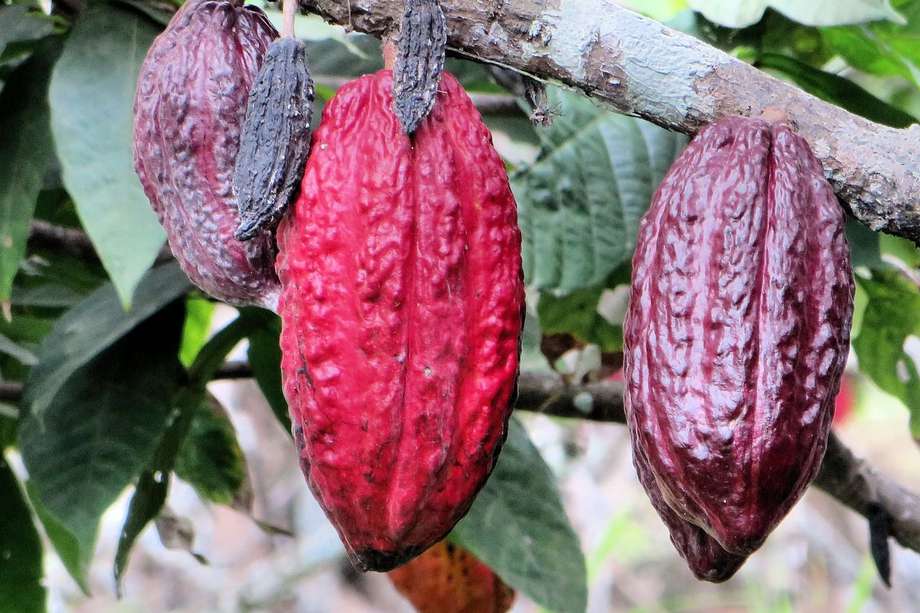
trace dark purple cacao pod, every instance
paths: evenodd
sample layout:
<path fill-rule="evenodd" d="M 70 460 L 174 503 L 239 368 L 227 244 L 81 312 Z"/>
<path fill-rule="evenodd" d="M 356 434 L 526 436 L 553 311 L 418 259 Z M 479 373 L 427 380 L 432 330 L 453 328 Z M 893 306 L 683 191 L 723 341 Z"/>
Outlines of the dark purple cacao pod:
<path fill-rule="evenodd" d="M 728 552 L 713 538 L 700 527 L 681 518 L 664 500 L 641 447 L 634 445 L 634 463 L 640 482 L 646 491 L 653 507 L 659 515 L 668 529 L 672 543 L 686 561 L 691 570 L 698 579 L 713 582 L 721 582 L 731 578 L 747 559 L 747 555 L 736 555 Z"/>
<path fill-rule="evenodd" d="M 134 165 L 146 194 L 166 233 L 172 252 L 193 283 L 215 298 L 234 304 L 257 304 L 274 309 L 281 289 L 273 268 L 274 244 L 271 232 L 264 231 L 245 244 L 233 237 L 239 218 L 231 183 L 248 95 L 264 54 L 277 33 L 258 8 L 227 0 L 188 0 L 150 47 L 138 78 L 134 110 Z"/>
<path fill-rule="evenodd" d="M 848 354 L 853 285 L 842 210 L 807 142 L 785 125 L 735 116 L 703 129 L 669 170 L 641 224 L 633 264 L 632 294 L 624 331 L 628 420 L 640 476 L 647 467 L 643 484 L 671 530 L 674 542 L 697 572 L 700 557 L 682 535 L 692 528 L 669 517 L 669 513 L 710 535 L 726 552 L 742 558 L 757 549 L 804 491 L 817 472 L 826 447 L 839 381 Z"/>
<path fill-rule="evenodd" d="M 325 108 L 305 170 L 300 197 L 278 226 L 278 272 L 284 289 L 280 303 L 283 381 L 302 467 L 310 487 L 338 531 L 355 565 L 364 570 L 389 570 L 441 540 L 468 509 L 492 470 L 505 435 L 515 389 L 524 296 L 520 243 L 514 200 L 503 164 L 474 105 L 455 78 L 445 72 L 433 111 L 409 140 L 392 109 L 392 73 L 386 69 L 344 85 Z"/>

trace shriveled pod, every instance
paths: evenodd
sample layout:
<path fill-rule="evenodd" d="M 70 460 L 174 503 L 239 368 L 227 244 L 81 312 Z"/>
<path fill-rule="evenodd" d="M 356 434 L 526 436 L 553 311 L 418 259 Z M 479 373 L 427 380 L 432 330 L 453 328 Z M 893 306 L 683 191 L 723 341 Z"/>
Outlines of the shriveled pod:
<path fill-rule="evenodd" d="M 134 107 L 134 165 L 146 194 L 166 233 L 172 252 L 191 281 L 212 297 L 237 305 L 255 304 L 274 309 L 281 289 L 273 265 L 275 251 L 272 233 L 263 230 L 245 244 L 233 238 L 240 218 L 232 188 L 232 180 L 249 90 L 270 42 L 278 35 L 261 10 L 238 0 L 190 0 L 183 5 L 150 47 L 139 74 Z"/>

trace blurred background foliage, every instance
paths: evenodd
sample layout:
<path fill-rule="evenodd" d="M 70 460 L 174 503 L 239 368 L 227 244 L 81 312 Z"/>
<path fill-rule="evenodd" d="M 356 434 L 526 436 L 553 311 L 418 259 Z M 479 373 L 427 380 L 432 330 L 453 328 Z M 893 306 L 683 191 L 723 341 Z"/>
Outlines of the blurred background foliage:
<path fill-rule="evenodd" d="M 150 43 L 169 20 L 176 5 L 162 0 L 4 1 L 0 6 L 0 424 L 0 612 L 200 610 L 405 610 L 406 606 L 378 576 L 358 577 L 345 566 L 338 541 L 308 493 L 297 468 L 280 384 L 277 316 L 265 311 L 216 305 L 193 288 L 163 250 L 164 238 L 131 167 L 131 108 L 137 71 Z M 920 598 L 918 557 L 896 549 L 895 587 L 883 592 L 866 553 L 863 522 L 820 495 L 809 494 L 735 580 L 721 587 L 694 583 L 635 481 L 623 428 L 529 415 L 515 421 L 494 476 L 451 538 L 473 551 L 519 593 L 516 610 L 590 611 L 727 610 L 910 610 Z M 664 173 L 687 139 L 635 118 L 614 114 L 571 92 L 549 87 L 550 127 L 534 128 L 524 102 L 511 98 L 483 65 L 452 58 L 447 64 L 469 91 L 505 100 L 484 117 L 508 166 L 519 208 L 528 292 L 523 368 L 555 372 L 575 383 L 617 377 L 622 360 L 622 329 L 637 225 Z M 632 0 L 628 6 L 694 36 L 836 105 L 890 126 L 909 126 L 920 114 L 920 0 Z M 850 222 L 848 230 L 858 284 L 851 359 L 838 407 L 837 428 L 851 446 L 917 489 L 920 485 L 916 440 L 920 440 L 920 274 L 915 246 Z M 299 15 L 296 32 L 307 41 L 320 107 L 345 80 L 381 68 L 378 41 Z M 279 11 L 267 5 L 271 20 L 280 25 Z"/>

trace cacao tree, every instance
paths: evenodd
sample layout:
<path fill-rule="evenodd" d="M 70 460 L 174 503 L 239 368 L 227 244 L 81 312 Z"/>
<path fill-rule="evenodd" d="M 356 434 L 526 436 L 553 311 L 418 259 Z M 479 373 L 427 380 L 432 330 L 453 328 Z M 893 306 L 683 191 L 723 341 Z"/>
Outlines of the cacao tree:
<path fill-rule="evenodd" d="M 50 2 L 7 0 L 0 11 L 0 613 L 80 609 L 121 598 L 142 611 L 196 606 L 209 610 L 340 609 L 357 598 L 367 610 L 681 610 L 685 607 L 911 609 L 920 586 L 920 454 L 920 316 L 920 1 L 614 0 L 478 2 L 459 0 L 302 0 L 281 5 L 237 0 L 98 0 Z"/>

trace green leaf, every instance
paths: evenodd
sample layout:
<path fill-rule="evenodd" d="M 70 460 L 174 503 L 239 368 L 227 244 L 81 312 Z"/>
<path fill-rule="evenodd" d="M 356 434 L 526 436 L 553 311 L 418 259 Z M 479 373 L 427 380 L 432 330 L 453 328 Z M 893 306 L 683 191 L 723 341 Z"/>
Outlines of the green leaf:
<path fill-rule="evenodd" d="M 602 317 L 598 311 L 598 306 L 604 287 L 581 289 L 565 296 L 557 297 L 549 293 L 542 293 L 537 307 L 540 325 L 543 332 L 549 334 L 568 333 L 583 342 L 596 344 L 605 352 L 619 351 L 622 347 L 623 339 L 622 326 L 612 324 Z"/>
<path fill-rule="evenodd" d="M 27 348 L 37 345 L 50 331 L 55 323 L 54 319 L 46 316 L 25 314 L 18 314 L 9 322 L 0 316 L 0 333 L 17 343 Z"/>
<path fill-rule="evenodd" d="M 178 407 L 152 461 L 141 475 L 121 535 L 113 569 L 116 585 L 119 592 L 134 541 L 150 520 L 154 519 L 162 508 L 168 489 L 168 476 L 174 467 L 192 483 L 204 497 L 221 496 L 224 487 L 231 487 L 236 482 L 234 470 L 238 468 L 228 457 L 238 451 L 241 464 L 242 454 L 238 447 L 231 426 L 229 435 L 233 443 L 228 445 L 226 429 L 215 423 L 215 417 L 201 416 L 201 410 L 212 411 L 214 399 L 206 392 L 205 387 L 233 347 L 265 321 L 268 312 L 253 308 L 242 310 L 240 316 L 213 336 L 199 351 L 189 369 L 189 384 L 173 403 Z M 230 500 L 245 480 L 245 465 L 241 470 L 243 476 L 231 495 Z M 192 428 L 199 418 L 204 422 L 196 429 Z"/>
<path fill-rule="evenodd" d="M 77 369 L 83 366 L 152 315 L 187 291 L 191 285 L 176 264 L 167 264 L 148 272 L 137 287 L 132 311 L 124 312 L 110 283 L 94 292 L 60 318 L 43 341 L 38 353 L 39 363 L 32 369 L 24 391 L 23 404 L 34 418 L 42 422 L 45 413 L 61 387 Z"/>
<path fill-rule="evenodd" d="M 331 37 L 325 37 L 318 40 L 309 40 L 306 44 L 311 73 L 317 75 L 335 75 L 341 77 L 358 77 L 376 71 L 383 67 L 380 52 L 380 41 L 374 37 L 362 34 L 354 34 L 343 38 Z"/>
<path fill-rule="evenodd" d="M 10 43 L 39 39 L 52 33 L 54 28 L 53 20 L 40 12 L 34 10 L 29 5 L 0 5 L 0 56 Z"/>
<path fill-rule="evenodd" d="M 118 595 L 122 595 L 122 583 L 129 559 L 130 552 L 136 539 L 150 521 L 157 517 L 162 509 L 168 493 L 169 479 L 180 447 L 186 439 L 194 415 L 201 402 L 203 392 L 192 388 L 186 388 L 177 394 L 173 403 L 176 408 L 169 417 L 170 421 L 151 460 L 139 477 L 119 539 L 113 566 L 113 573 Z"/>
<path fill-rule="evenodd" d="M 517 201 L 523 240 L 524 270 L 528 283 L 542 289 L 565 293 L 602 284 L 610 272 L 630 259 L 634 249 L 639 220 L 647 208 L 654 191 L 686 139 L 642 121 L 602 110 L 582 96 L 551 88 L 549 92 L 550 107 L 559 112 L 551 128 L 537 131 L 542 143 L 539 160 L 513 176 L 512 185 Z"/>
<path fill-rule="evenodd" d="M 786 75 L 805 90 L 823 99 L 873 121 L 895 127 L 905 127 L 918 122 L 916 118 L 876 97 L 852 81 L 834 74 L 819 70 L 793 58 L 773 53 L 765 53 L 758 56 L 756 65 L 761 68 L 776 70 Z"/>
<path fill-rule="evenodd" d="M 870 268 L 877 268 L 882 266 L 879 234 L 872 231 L 852 217 L 848 217 L 846 223 L 846 233 L 850 250 L 852 267 L 864 266 Z"/>
<path fill-rule="evenodd" d="M 129 306 L 134 288 L 154 260 L 164 240 L 164 234 L 143 192 L 132 165 L 132 105 L 138 71 L 147 49 L 158 30 L 147 18 L 129 9 L 116 7 L 103 2 L 91 2 L 81 14 L 65 44 L 64 51 L 54 70 L 50 90 L 51 124 L 65 184 L 76 205 L 78 214 L 118 292 L 122 305 Z"/>
<path fill-rule="evenodd" d="M 539 604 L 559 613 L 582 613 L 586 607 L 587 592 L 585 560 L 578 541 L 565 513 L 551 472 L 517 420 L 512 418 L 509 427 L 509 434 L 494 471 L 468 513 L 453 530 L 451 537 L 489 566 L 510 586 L 522 592 Z"/>
<path fill-rule="evenodd" d="M 176 301 L 168 308 L 160 311 L 79 369 L 72 371 L 52 397 L 41 419 L 30 413 L 23 416 L 19 431 L 20 450 L 30 476 L 30 495 L 42 506 L 43 522 L 48 519 L 58 534 L 55 544 L 62 543 L 61 558 L 78 583 L 86 589 L 86 574 L 95 544 L 100 516 L 123 490 L 149 463 L 173 411 L 172 401 L 185 377 L 177 356 L 184 309 L 183 301 Z"/>
<path fill-rule="evenodd" d="M 906 239 L 885 234 L 881 234 L 879 238 L 881 250 L 883 254 L 895 257 L 904 263 L 907 267 L 914 268 L 920 267 L 920 251 L 914 243 Z"/>
<path fill-rule="evenodd" d="M 13 472 L 0 453 L 0 498 L 3 502 L 3 510 L 0 514 L 0 611 L 12 613 L 43 613 L 46 609 L 46 591 L 42 584 L 43 574 L 43 551 L 41 541 L 33 521 L 32 514 L 17 480 Z"/>
<path fill-rule="evenodd" d="M 247 473 L 245 458 L 237 440 L 235 431 L 226 411 L 216 398 L 207 394 L 195 411 L 190 430 L 181 447 L 175 465 L 176 474 L 193 486 L 203 499 L 222 504 L 231 505 L 246 481 Z"/>
<path fill-rule="evenodd" d="M 31 50 L 29 44 L 53 33 L 54 29 L 54 22 L 52 18 L 26 5 L 0 5 L 0 64 L 6 64 L 19 62 L 27 58 Z"/>
<path fill-rule="evenodd" d="M 269 311 L 253 307 L 239 309 L 240 316 L 228 324 L 214 335 L 201 349 L 189 369 L 189 376 L 193 384 L 199 385 L 201 389 L 211 380 L 225 360 L 226 356 L 245 338 L 263 327 L 276 316 Z"/>
<path fill-rule="evenodd" d="M 13 357 L 24 365 L 29 366 L 35 365 L 38 361 L 37 357 L 29 350 L 16 343 L 4 335 L 0 334 L 0 352 Z"/>
<path fill-rule="evenodd" d="M 253 371 L 254 378 L 280 424 L 287 433 L 291 435 L 291 425 L 287 403 L 283 393 L 281 375 L 281 354 L 279 342 L 281 323 L 279 318 L 275 318 L 268 324 L 252 333 L 249 338 L 248 360 Z"/>
<path fill-rule="evenodd" d="M 177 4 L 166 2 L 154 4 L 148 1 L 140 0 L 113 0 L 117 4 L 122 4 L 131 8 L 145 15 L 158 25 L 163 26 L 167 26 L 176 12 Z"/>
<path fill-rule="evenodd" d="M 915 85 L 920 85 L 920 46 L 916 43 L 920 35 L 920 2 L 911 0 L 897 3 L 897 7 L 908 20 L 902 25 L 889 22 L 878 22 L 861 26 L 826 28 L 821 30 L 822 39 L 831 52 L 838 54 L 852 66 L 869 73 L 881 76 L 898 76 L 910 81 Z"/>
<path fill-rule="evenodd" d="M 14 287 L 11 300 L 13 306 L 48 308 L 67 308 L 76 306 L 86 295 L 63 284 L 50 283 L 31 287 Z"/>
<path fill-rule="evenodd" d="M 45 46 L 31 59 L 15 71 L 0 96 L 0 301 L 10 300 L 13 281 L 24 255 L 31 222 L 46 170 L 53 156 L 47 99 L 48 84 L 57 53 L 57 44 Z M 2 24 L 0 24 L 0 44 L 2 41 Z"/>
<path fill-rule="evenodd" d="M 0 402 L 0 453 L 16 442 L 17 434 L 18 411 L 15 406 Z"/>
<path fill-rule="evenodd" d="M 93 553 L 93 548 L 82 547 L 79 538 L 66 527 L 50 512 L 45 508 L 39 495 L 34 489 L 31 480 L 25 485 L 31 503 L 49 539 L 65 567 L 78 584 L 85 595 L 90 593 L 86 577 Z M 93 530 L 92 541 L 95 537 L 95 530 Z"/>
<path fill-rule="evenodd" d="M 21 263 L 19 274 L 15 278 L 11 301 L 14 307 L 34 307 L 55 309 L 68 308 L 75 305 L 87 295 L 108 281 L 107 275 L 97 260 L 83 257 L 76 253 L 68 253 L 43 247 L 39 241 L 29 246 L 29 257 Z M 43 190 L 39 196 L 38 205 L 39 210 L 44 203 L 60 201 L 60 194 L 67 194 L 62 190 Z"/>
<path fill-rule="evenodd" d="M 920 289 L 905 278 L 895 269 L 873 270 L 871 279 L 857 276 L 857 281 L 866 294 L 868 302 L 863 313 L 859 336 L 853 342 L 862 372 L 869 376 L 880 388 L 901 400 L 910 412 L 910 426 L 913 437 L 920 443 L 920 379 L 915 362 L 904 350 L 904 343 L 908 336 L 920 333 Z"/>
<path fill-rule="evenodd" d="M 213 314 L 216 305 L 207 299 L 191 296 L 186 300 L 186 309 L 187 313 L 185 325 L 183 331 L 183 338 L 180 353 L 180 360 L 184 366 L 190 367 L 198 353 L 207 341 Z"/>
<path fill-rule="evenodd" d="M 904 24 L 904 19 L 891 5 L 890 0 L 811 0 L 807 2 L 800 0 L 689 0 L 690 7 L 700 12 L 711 22 L 733 28 L 743 28 L 757 23 L 763 16 L 767 8 L 771 8 L 800 23 L 816 26 L 825 26 L 860 23 L 885 19 Z"/>
<path fill-rule="evenodd" d="M 129 559 L 130 552 L 137 538 L 150 521 L 156 518 L 163 507 L 168 493 L 169 477 L 169 472 L 144 470 L 139 478 L 129 505 L 126 518 L 120 534 L 113 566 L 113 574 L 116 586 L 116 592 L 119 598 L 123 597 L 123 580 Z"/>

